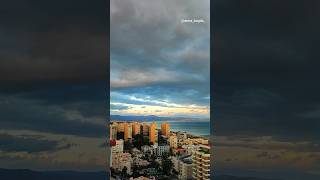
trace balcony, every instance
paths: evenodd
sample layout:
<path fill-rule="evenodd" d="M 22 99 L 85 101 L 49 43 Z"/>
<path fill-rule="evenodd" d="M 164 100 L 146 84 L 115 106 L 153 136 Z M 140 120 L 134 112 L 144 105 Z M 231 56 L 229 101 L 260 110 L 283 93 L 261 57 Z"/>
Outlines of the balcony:
<path fill-rule="evenodd" d="M 210 162 L 210 160 L 202 159 L 203 162 Z"/>

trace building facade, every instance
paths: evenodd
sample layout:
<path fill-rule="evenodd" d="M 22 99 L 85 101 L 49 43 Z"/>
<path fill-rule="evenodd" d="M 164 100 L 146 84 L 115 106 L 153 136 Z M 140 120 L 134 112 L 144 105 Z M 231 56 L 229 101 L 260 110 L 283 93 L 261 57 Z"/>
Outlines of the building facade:
<path fill-rule="evenodd" d="M 161 156 L 165 153 L 169 153 L 170 151 L 170 146 L 166 145 L 159 145 L 157 148 L 157 156 Z"/>
<path fill-rule="evenodd" d="M 177 136 L 170 136 L 169 139 L 169 143 L 170 147 L 176 149 L 178 147 L 178 143 Z"/>
<path fill-rule="evenodd" d="M 193 156 L 193 179 L 198 180 L 210 180 L 210 147 L 207 145 L 199 145 L 198 149 L 195 152 Z"/>
<path fill-rule="evenodd" d="M 150 142 L 154 144 L 155 142 L 156 144 L 158 133 L 157 128 L 157 124 L 154 122 L 150 125 L 149 132 L 149 138 Z"/>
<path fill-rule="evenodd" d="M 169 137 L 170 133 L 170 127 L 169 123 L 165 122 L 161 124 L 161 134 L 164 136 Z"/>

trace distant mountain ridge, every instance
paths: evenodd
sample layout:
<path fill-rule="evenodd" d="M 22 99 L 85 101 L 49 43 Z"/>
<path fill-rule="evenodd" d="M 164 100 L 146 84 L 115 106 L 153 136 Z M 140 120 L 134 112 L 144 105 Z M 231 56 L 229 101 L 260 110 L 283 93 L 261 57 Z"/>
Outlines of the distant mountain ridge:
<path fill-rule="evenodd" d="M 193 121 L 197 120 L 202 121 L 209 121 L 209 119 L 203 118 L 199 118 L 175 117 L 161 117 L 153 115 L 143 116 L 132 116 L 114 115 L 110 115 L 111 122 L 112 121 Z"/>

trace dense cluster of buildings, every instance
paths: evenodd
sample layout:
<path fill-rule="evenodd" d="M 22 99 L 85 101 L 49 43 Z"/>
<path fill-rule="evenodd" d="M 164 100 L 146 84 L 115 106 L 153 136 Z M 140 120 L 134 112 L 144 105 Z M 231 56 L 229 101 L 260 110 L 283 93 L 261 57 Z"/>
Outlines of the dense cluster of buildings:
<path fill-rule="evenodd" d="M 198 180 L 210 180 L 210 148 L 208 139 L 192 135 L 185 132 L 176 132 L 170 131 L 170 124 L 166 122 L 161 123 L 161 129 L 158 129 L 156 122 L 149 123 L 143 122 L 112 122 L 110 125 L 110 140 L 111 150 L 110 167 L 119 174 L 124 172 L 128 175 L 128 179 L 136 180 L 141 179 L 158 179 L 157 177 L 161 174 L 159 169 L 153 167 L 154 162 L 162 166 L 165 164 L 163 157 L 164 156 L 171 162 L 172 166 L 170 170 L 170 175 L 175 178 L 187 180 L 191 179 Z M 138 173 L 139 177 L 133 177 L 133 175 L 137 176 Z"/>

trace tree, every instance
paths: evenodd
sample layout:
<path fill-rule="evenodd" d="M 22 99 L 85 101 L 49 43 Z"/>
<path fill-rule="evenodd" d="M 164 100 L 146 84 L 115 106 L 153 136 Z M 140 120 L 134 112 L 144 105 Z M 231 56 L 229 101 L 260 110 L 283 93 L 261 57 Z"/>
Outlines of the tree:
<path fill-rule="evenodd" d="M 117 132 L 117 139 L 124 139 L 124 132 Z"/>
<path fill-rule="evenodd" d="M 143 145 L 150 145 L 150 141 L 149 137 L 144 137 L 143 140 Z"/>
<path fill-rule="evenodd" d="M 158 162 L 154 161 L 152 161 L 149 166 L 149 168 L 156 168 L 154 169 L 159 170 L 160 168 L 160 164 Z"/>
<path fill-rule="evenodd" d="M 127 172 L 127 168 L 128 167 L 124 166 L 121 172 L 121 180 L 123 180 L 127 178 L 128 176 Z"/>
<path fill-rule="evenodd" d="M 139 170 L 142 169 L 135 165 L 134 165 L 132 169 L 133 174 L 131 175 L 135 178 L 136 178 L 140 176 Z"/>
<path fill-rule="evenodd" d="M 130 151 L 131 150 L 133 145 L 132 144 L 130 141 L 125 141 L 124 144 L 124 150 L 126 151 Z"/>
<path fill-rule="evenodd" d="M 141 146 L 143 146 L 143 139 L 144 141 L 143 136 L 144 135 L 138 134 L 134 136 L 133 139 L 133 143 L 134 147 L 135 147 L 140 150 L 141 150 Z"/>
<path fill-rule="evenodd" d="M 162 168 L 163 172 L 167 175 L 170 175 L 173 168 L 173 164 L 171 160 L 172 159 L 167 158 L 169 157 L 169 154 L 168 153 L 164 153 L 162 156 Z"/>

